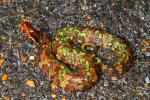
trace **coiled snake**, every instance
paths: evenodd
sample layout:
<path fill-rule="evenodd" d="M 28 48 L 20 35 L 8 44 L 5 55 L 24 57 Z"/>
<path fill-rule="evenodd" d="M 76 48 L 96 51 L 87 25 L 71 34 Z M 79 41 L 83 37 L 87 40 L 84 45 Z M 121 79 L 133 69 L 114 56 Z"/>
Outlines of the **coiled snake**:
<path fill-rule="evenodd" d="M 112 34 L 105 31 L 102 31 L 98 29 L 88 27 L 70 26 L 65 27 L 60 29 L 56 32 L 55 33 L 52 39 L 48 39 L 48 36 L 44 33 L 37 31 L 30 23 L 27 19 L 23 19 L 23 22 L 19 23 L 18 27 L 22 30 L 26 38 L 33 41 L 38 43 L 39 55 L 39 66 L 41 69 L 46 75 L 48 77 L 52 80 L 58 85 L 62 87 L 67 91 L 71 92 L 79 90 L 83 90 L 87 89 L 91 87 L 95 84 L 98 79 L 98 72 L 102 73 L 108 76 L 119 76 L 128 71 L 131 66 L 132 52 L 131 48 L 129 48 L 126 42 L 120 37 Z"/>

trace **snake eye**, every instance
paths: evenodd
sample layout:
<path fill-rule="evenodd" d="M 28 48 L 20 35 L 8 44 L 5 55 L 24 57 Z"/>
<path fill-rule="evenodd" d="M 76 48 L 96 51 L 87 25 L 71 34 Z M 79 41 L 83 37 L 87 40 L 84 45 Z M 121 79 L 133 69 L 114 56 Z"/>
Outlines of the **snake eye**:
<path fill-rule="evenodd" d="M 105 64 L 110 65 L 114 64 L 116 62 L 117 58 L 117 57 L 113 51 L 105 48 L 99 47 L 97 53 L 98 58 L 100 58 Z"/>

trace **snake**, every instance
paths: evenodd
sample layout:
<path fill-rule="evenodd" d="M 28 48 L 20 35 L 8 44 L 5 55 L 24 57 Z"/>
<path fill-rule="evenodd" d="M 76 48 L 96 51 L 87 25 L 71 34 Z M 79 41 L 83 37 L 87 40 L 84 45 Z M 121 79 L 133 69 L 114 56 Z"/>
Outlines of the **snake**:
<path fill-rule="evenodd" d="M 57 30 L 54 34 L 52 38 L 49 38 L 47 34 L 43 32 L 38 31 L 30 22 L 29 20 L 24 18 L 23 21 L 18 24 L 18 28 L 23 32 L 26 39 L 33 42 L 38 43 L 37 47 L 38 49 L 39 64 L 39 68 L 42 70 L 45 75 L 59 86 L 63 88 L 68 92 L 80 91 L 88 89 L 94 86 L 98 80 L 100 75 L 103 74 L 110 77 L 118 77 L 125 73 L 131 68 L 132 64 L 133 55 L 132 50 L 130 46 L 125 40 L 125 39 L 117 35 L 107 31 L 98 29 L 97 28 L 81 26 L 75 25 L 63 27 Z"/>

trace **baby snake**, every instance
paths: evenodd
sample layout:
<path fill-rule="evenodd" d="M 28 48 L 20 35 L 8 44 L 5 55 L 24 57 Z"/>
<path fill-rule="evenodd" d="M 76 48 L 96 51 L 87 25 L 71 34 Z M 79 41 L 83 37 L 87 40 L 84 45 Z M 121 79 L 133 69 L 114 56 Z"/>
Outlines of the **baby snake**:
<path fill-rule="evenodd" d="M 131 48 L 129 46 L 124 40 L 124 39 L 120 37 L 109 32 L 104 31 L 94 28 L 88 27 L 72 26 L 68 26 L 60 29 L 56 32 L 55 33 L 52 39 L 49 39 L 46 33 L 41 33 L 43 32 L 38 31 L 32 26 L 28 20 L 24 18 L 23 22 L 19 23 L 18 27 L 23 31 L 25 37 L 29 40 L 31 40 L 37 43 L 38 43 L 38 47 L 39 53 L 38 51 L 39 59 L 39 66 L 40 68 L 46 75 L 48 77 L 52 80 L 58 85 L 64 88 L 66 91 L 71 92 L 79 90 L 83 90 L 87 89 L 91 87 L 97 82 L 98 78 L 98 73 L 102 73 L 106 75 L 107 76 L 119 76 L 123 74 L 128 71 L 131 66 L 133 57 Z"/>

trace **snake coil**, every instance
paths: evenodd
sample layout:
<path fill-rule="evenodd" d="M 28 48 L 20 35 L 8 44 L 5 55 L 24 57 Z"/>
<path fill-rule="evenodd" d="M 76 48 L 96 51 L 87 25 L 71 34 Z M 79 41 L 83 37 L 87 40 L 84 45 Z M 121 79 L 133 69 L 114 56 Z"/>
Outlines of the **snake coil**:
<path fill-rule="evenodd" d="M 132 51 L 124 40 L 118 36 L 112 34 L 105 31 L 102 31 L 98 29 L 88 27 L 70 26 L 59 29 L 54 35 L 53 39 L 50 40 L 46 34 L 38 31 L 32 26 L 28 20 L 23 20 L 23 22 L 19 23 L 18 27 L 22 30 L 26 38 L 33 41 L 38 43 L 39 55 L 39 66 L 44 73 L 52 80 L 57 84 L 62 87 L 67 91 L 71 92 L 79 90 L 83 90 L 87 89 L 91 87 L 95 84 L 98 79 L 97 68 L 101 69 L 102 73 L 109 76 L 119 76 L 123 74 L 128 71 L 131 66 L 132 52 Z"/>

